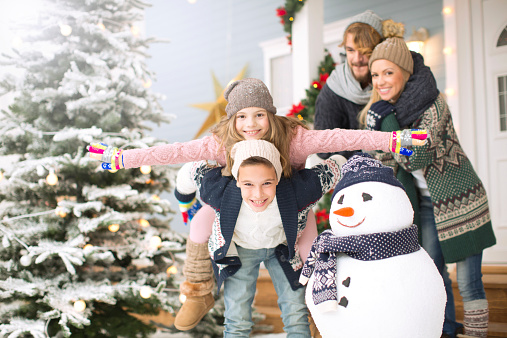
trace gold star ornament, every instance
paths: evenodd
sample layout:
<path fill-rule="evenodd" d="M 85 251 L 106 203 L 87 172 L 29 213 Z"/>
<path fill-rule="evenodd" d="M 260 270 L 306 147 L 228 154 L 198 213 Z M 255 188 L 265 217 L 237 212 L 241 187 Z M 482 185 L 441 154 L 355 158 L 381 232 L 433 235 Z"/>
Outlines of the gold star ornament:
<path fill-rule="evenodd" d="M 213 72 L 212 73 L 216 101 L 212 102 L 204 103 L 191 104 L 191 106 L 200 109 L 205 110 L 209 112 L 209 114 L 205 121 L 199 130 L 193 138 L 196 139 L 207 131 L 213 126 L 219 122 L 223 116 L 226 116 L 225 108 L 227 103 L 223 95 L 225 90 L 228 86 L 231 83 L 238 80 L 243 79 L 246 72 L 247 66 L 245 66 L 233 79 L 229 81 L 225 87 L 222 87 L 220 83 Z"/>

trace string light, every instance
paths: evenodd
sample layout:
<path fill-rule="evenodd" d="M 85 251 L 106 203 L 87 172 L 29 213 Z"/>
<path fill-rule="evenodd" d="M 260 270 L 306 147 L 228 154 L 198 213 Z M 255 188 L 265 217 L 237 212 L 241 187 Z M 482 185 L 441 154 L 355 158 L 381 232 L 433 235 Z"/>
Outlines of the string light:
<path fill-rule="evenodd" d="M 140 290 L 140 296 L 145 299 L 147 299 L 151 297 L 152 293 L 152 291 L 150 287 L 148 286 L 142 286 Z"/>
<path fill-rule="evenodd" d="M 120 225 L 118 224 L 111 224 L 108 226 L 108 230 L 111 232 L 113 232 L 113 233 L 118 231 L 120 227 Z"/>
<path fill-rule="evenodd" d="M 97 25 L 101 30 L 105 30 L 106 29 L 105 25 L 101 22 L 100 21 Z"/>
<path fill-rule="evenodd" d="M 86 253 L 91 252 L 92 248 L 93 250 L 93 245 L 91 244 L 87 244 L 83 247 L 83 251 Z"/>
<path fill-rule="evenodd" d="M 60 32 L 63 36 L 67 36 L 71 35 L 72 31 L 72 27 L 66 24 L 60 24 Z"/>
<path fill-rule="evenodd" d="M 23 42 L 23 41 L 19 36 L 15 36 L 17 37 L 14 37 L 11 41 L 12 46 L 15 48 L 20 48 L 22 46 Z"/>
<path fill-rule="evenodd" d="M 151 87 L 152 85 L 152 80 L 150 79 L 146 79 L 148 80 L 144 80 L 143 83 L 143 87 L 147 89 Z"/>
<path fill-rule="evenodd" d="M 140 169 L 141 173 L 146 175 L 150 173 L 151 171 L 151 166 L 147 165 L 143 165 L 145 166 L 141 166 Z"/>
<path fill-rule="evenodd" d="M 445 89 L 445 94 L 448 96 L 453 96 L 455 95 L 455 91 L 454 88 L 449 88 Z"/>
<path fill-rule="evenodd" d="M 172 275 L 176 275 L 178 272 L 178 270 L 176 266 L 175 265 L 171 265 L 171 266 L 167 268 L 166 272 L 168 276 Z"/>
<path fill-rule="evenodd" d="M 1 182 L 4 178 L 4 174 L 2 170 L 0 170 L 0 180 Z"/>
<path fill-rule="evenodd" d="M 443 49 L 443 53 L 446 55 L 448 55 L 452 54 L 453 50 L 452 47 L 446 47 Z"/>
<path fill-rule="evenodd" d="M 58 182 L 58 178 L 53 168 L 51 168 L 50 170 L 49 168 L 49 173 L 46 178 L 46 182 L 50 185 L 56 185 Z"/>
<path fill-rule="evenodd" d="M 152 200 L 156 201 L 160 201 L 162 199 L 157 195 L 153 195 L 151 196 Z"/>
<path fill-rule="evenodd" d="M 146 219 L 140 219 L 139 222 L 140 226 L 145 228 L 150 226 L 149 220 L 148 222 Z"/>
<path fill-rule="evenodd" d="M 131 33 L 136 37 L 140 35 L 140 28 L 136 25 L 132 25 L 130 29 Z"/>
<path fill-rule="evenodd" d="M 56 208 L 56 209 L 55 213 L 62 218 L 66 217 L 67 216 L 67 212 L 66 212 L 61 208 Z"/>
<path fill-rule="evenodd" d="M 452 7 L 444 7 L 442 12 L 443 12 L 444 15 L 450 15 L 453 11 Z"/>
<path fill-rule="evenodd" d="M 31 257 L 29 255 L 25 255 L 20 258 L 20 264 L 26 267 L 26 266 L 30 266 L 32 261 Z"/>
<path fill-rule="evenodd" d="M 83 312 L 86 308 L 86 302 L 82 300 L 79 300 L 75 302 L 73 306 L 74 306 L 74 309 L 78 312 Z"/>
<path fill-rule="evenodd" d="M 186 295 L 185 295 L 181 293 L 180 292 L 179 299 L 180 303 L 183 303 L 181 304 L 185 303 L 186 299 Z"/>
<path fill-rule="evenodd" d="M 150 247 L 154 249 L 155 249 L 159 248 L 162 242 L 161 238 L 158 236 L 152 236 L 150 240 Z"/>

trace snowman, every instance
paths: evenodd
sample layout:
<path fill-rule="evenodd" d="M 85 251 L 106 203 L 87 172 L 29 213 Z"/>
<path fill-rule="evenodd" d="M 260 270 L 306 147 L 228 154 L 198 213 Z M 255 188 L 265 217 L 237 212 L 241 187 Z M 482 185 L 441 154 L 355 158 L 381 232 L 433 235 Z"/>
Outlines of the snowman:
<path fill-rule="evenodd" d="M 342 168 L 342 178 L 334 190 L 330 212 L 331 230 L 326 230 L 316 238 L 302 272 L 300 282 L 306 285 L 306 302 L 317 327 L 323 337 L 342 337 L 346 338 L 365 337 L 403 338 L 407 337 L 438 338 L 442 333 L 446 296 L 443 281 L 434 263 L 425 250 L 418 245 L 417 226 L 412 224 L 413 209 L 402 185 L 393 175 L 393 170 L 367 154 L 362 153 L 352 157 Z"/>

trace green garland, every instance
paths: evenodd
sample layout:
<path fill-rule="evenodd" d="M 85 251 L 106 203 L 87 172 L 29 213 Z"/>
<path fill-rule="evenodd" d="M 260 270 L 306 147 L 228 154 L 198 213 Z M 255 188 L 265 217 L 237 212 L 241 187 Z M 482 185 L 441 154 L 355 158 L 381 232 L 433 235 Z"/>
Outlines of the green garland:
<path fill-rule="evenodd" d="M 326 49 L 326 54 L 323 61 L 319 65 L 318 71 L 319 73 L 319 77 L 313 81 L 308 89 L 306 89 L 306 98 L 302 99 L 298 105 L 294 105 L 288 112 L 287 116 L 293 116 L 313 124 L 314 119 L 315 107 L 315 103 L 318 95 L 323 86 L 326 82 L 329 75 L 334 69 L 336 64 L 333 58 L 330 53 Z"/>
<path fill-rule="evenodd" d="M 280 17 L 280 22 L 283 26 L 285 32 L 288 33 L 287 39 L 289 44 L 291 44 L 292 24 L 296 13 L 300 11 L 304 4 L 306 0 L 286 0 L 285 6 L 277 8 L 277 16 Z"/>

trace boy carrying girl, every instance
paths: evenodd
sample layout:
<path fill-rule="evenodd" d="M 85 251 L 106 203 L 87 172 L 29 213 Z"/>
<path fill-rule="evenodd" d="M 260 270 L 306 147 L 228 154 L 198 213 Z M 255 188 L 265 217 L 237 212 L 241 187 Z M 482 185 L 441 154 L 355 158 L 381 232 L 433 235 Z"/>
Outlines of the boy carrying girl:
<path fill-rule="evenodd" d="M 239 141 L 232 150 L 233 163 L 231 171 L 232 176 L 222 176 L 222 167 L 211 168 L 204 161 L 191 163 L 184 166 L 180 172 L 186 172 L 188 190 L 180 193 L 195 194 L 195 183 L 199 187 L 201 200 L 212 207 L 215 213 L 215 219 L 209 245 L 209 249 L 219 290 L 224 284 L 225 320 L 224 337 L 249 337 L 253 325 L 251 311 L 260 264 L 263 262 L 270 274 L 277 294 L 287 337 L 310 337 L 308 313 L 304 298 L 304 290 L 298 280 L 305 258 L 300 257 L 298 240 L 306 224 L 307 214 L 323 195 L 334 187 L 340 178 L 340 166 L 344 161 L 343 157 L 333 157 L 314 167 L 293 172 L 291 178 L 282 177 L 282 167 L 278 150 L 272 143 L 262 140 Z"/>

